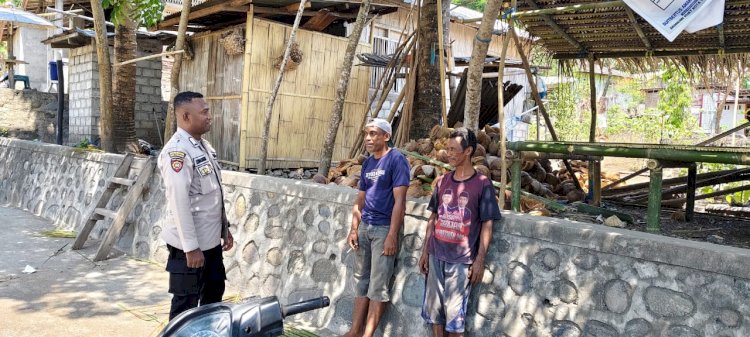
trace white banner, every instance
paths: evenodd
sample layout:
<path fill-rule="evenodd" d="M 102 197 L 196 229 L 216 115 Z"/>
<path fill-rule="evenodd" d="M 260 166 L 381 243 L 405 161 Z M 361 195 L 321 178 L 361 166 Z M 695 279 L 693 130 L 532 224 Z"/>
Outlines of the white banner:
<path fill-rule="evenodd" d="M 642 17 L 671 42 L 697 18 L 713 3 L 720 1 L 712 0 L 624 0 L 625 4 Z M 723 0 L 721 6 L 723 18 Z M 701 27 L 701 24 L 696 27 Z"/>
<path fill-rule="evenodd" d="M 723 21 L 725 2 L 725 0 L 712 0 L 706 9 L 685 28 L 685 31 L 692 33 L 721 24 Z"/>

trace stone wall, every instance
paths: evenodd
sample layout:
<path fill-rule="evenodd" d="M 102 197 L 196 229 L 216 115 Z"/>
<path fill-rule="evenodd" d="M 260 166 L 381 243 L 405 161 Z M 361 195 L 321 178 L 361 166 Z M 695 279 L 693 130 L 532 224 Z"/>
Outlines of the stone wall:
<path fill-rule="evenodd" d="M 503 224 L 497 222 L 483 282 L 472 293 L 467 324 L 470 336 L 549 337 L 711 337 L 750 337 L 750 251 L 746 250 L 550 218 L 534 217 L 506 212 Z M 352 273 L 353 255 L 345 243 L 355 191 L 346 188 L 224 171 L 225 201 L 230 221 L 234 224 L 235 247 L 224 255 L 229 281 L 240 288 L 243 295 L 276 295 L 286 302 L 325 294 L 333 299 L 331 308 L 294 318 L 314 326 L 324 327 L 335 333 L 343 333 L 348 327 L 352 308 L 353 292 Z M 0 139 L 0 203 L 22 208 L 55 221 L 61 227 L 79 227 L 82 215 L 91 210 L 91 201 L 100 191 L 122 156 L 73 152 L 65 148 L 14 140 Z M 420 316 L 424 279 L 417 269 L 427 212 L 424 203 L 409 201 L 392 294 L 393 304 L 387 311 L 379 336 L 429 336 Z M 117 246 L 134 255 L 164 262 L 167 253 L 157 237 L 164 222 L 164 198 L 158 173 L 141 203 L 132 214 L 125 234 Z M 94 235 L 105 229 L 101 225 Z"/>
<path fill-rule="evenodd" d="M 83 139 L 91 141 L 99 139 L 98 126 L 100 113 L 99 100 L 99 69 L 95 47 L 94 43 L 82 47 L 71 49 L 69 91 L 71 103 L 70 115 L 71 143 L 77 143 Z M 161 87 L 161 58 L 136 62 L 136 103 L 135 112 L 136 136 L 156 145 L 161 145 L 160 134 L 163 130 L 164 116 L 166 112 L 165 106 L 162 102 Z M 137 57 L 140 57 L 161 52 L 161 43 L 146 39 L 139 39 Z"/>
<path fill-rule="evenodd" d="M 53 143 L 56 141 L 56 134 L 58 99 L 56 93 L 47 93 L 34 90 L 13 90 L 6 88 L 0 88 L 0 136 L 12 137 L 29 140 L 36 140 Z M 64 142 L 67 138 L 67 121 L 63 120 Z M 68 116 L 66 111 L 64 117 Z"/>

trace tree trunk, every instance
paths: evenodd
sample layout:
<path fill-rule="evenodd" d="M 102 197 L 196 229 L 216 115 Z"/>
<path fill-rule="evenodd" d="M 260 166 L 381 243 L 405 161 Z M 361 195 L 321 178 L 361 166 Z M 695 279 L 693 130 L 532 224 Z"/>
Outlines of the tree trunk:
<path fill-rule="evenodd" d="M 721 120 L 724 108 L 726 104 L 729 94 L 730 90 L 731 76 L 729 76 L 726 81 L 725 89 L 726 88 L 724 96 L 718 104 L 715 116 L 714 123 L 714 133 L 717 134 L 721 133 Z"/>
<path fill-rule="evenodd" d="M 99 69 L 100 114 L 99 129 L 100 145 L 103 150 L 109 152 L 114 152 L 115 150 L 112 136 L 113 124 L 112 105 L 112 73 L 109 50 L 106 34 L 105 17 L 101 1 L 95 0 L 91 0 L 91 4 L 94 21 L 97 58 Z"/>
<path fill-rule="evenodd" d="M 301 0 L 297 12 L 284 53 L 282 61 L 279 68 L 279 72 L 266 108 L 264 122 L 262 132 L 261 147 L 261 151 L 258 168 L 258 174 L 265 174 L 268 149 L 270 126 L 274 102 L 279 90 L 290 54 L 291 47 L 295 40 L 297 29 L 298 29 L 305 6 L 306 0 Z"/>
<path fill-rule="evenodd" d="M 479 120 L 482 86 L 482 77 L 485 60 L 492 36 L 496 19 L 501 9 L 502 1 L 496 0 L 491 0 L 486 3 L 484 14 L 477 34 L 473 41 L 472 55 L 467 76 L 466 92 L 464 114 L 464 126 L 472 130 L 477 131 L 480 127 Z"/>
<path fill-rule="evenodd" d="M 353 31 L 349 38 L 347 48 L 345 54 L 336 92 L 328 132 L 323 147 L 323 151 L 318 171 L 318 173 L 327 176 L 331 164 L 337 133 L 342 117 L 343 110 L 354 58 L 356 50 L 358 44 L 364 27 L 366 23 L 371 1 L 369 0 L 363 0 L 359 10 Z"/>
<path fill-rule="evenodd" d="M 140 148 L 137 140 L 135 128 L 136 69 L 136 62 L 125 65 L 117 66 L 115 70 L 115 76 L 113 86 L 113 111 L 114 121 L 113 138 L 115 150 L 120 153 L 129 152 L 140 153 Z M 133 18 L 132 11 L 132 5 L 125 3 L 123 9 L 124 13 L 122 22 L 115 29 L 115 64 L 137 58 L 137 43 L 136 36 L 137 24 Z"/>
<path fill-rule="evenodd" d="M 175 97 L 179 92 L 179 80 L 182 60 L 184 53 L 177 53 L 175 56 L 171 70 L 170 85 L 170 101 L 169 101 L 165 124 L 164 143 L 169 140 L 176 130 L 176 119 L 174 115 L 174 107 L 172 103 Z M 183 50 L 184 48 L 186 37 L 186 33 L 192 1 L 190 0 L 183 0 L 182 5 L 183 3 L 175 46 L 175 51 Z"/>
<path fill-rule="evenodd" d="M 432 127 L 439 124 L 441 113 L 441 93 L 437 43 L 438 41 L 437 4 L 436 0 L 424 0 L 420 9 L 418 29 L 417 81 L 414 101 L 415 105 L 409 137 L 411 139 L 418 139 L 427 137 Z"/>

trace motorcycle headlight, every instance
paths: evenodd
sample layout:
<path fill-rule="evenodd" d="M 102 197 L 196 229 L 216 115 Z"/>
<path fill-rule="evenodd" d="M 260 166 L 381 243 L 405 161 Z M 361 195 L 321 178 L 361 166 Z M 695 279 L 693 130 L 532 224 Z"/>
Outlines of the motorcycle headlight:
<path fill-rule="evenodd" d="M 192 320 L 188 323 L 178 329 L 173 336 L 176 337 L 231 337 L 231 313 L 227 310 L 222 310 L 200 316 Z"/>

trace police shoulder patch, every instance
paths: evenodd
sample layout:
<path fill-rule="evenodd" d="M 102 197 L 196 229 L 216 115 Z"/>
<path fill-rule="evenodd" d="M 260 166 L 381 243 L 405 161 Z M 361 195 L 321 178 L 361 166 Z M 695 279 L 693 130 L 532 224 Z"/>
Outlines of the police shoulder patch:
<path fill-rule="evenodd" d="M 180 172 L 184 165 L 184 160 L 186 156 L 186 153 L 182 151 L 169 151 L 168 154 L 171 160 L 171 165 L 172 169 L 176 172 Z"/>

